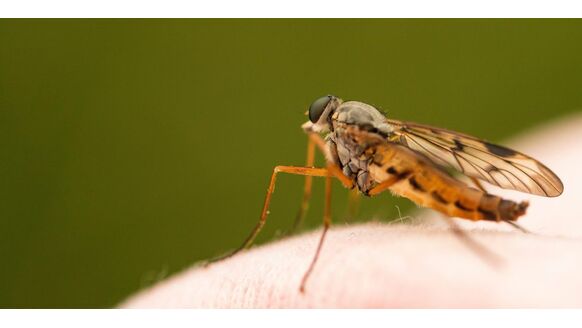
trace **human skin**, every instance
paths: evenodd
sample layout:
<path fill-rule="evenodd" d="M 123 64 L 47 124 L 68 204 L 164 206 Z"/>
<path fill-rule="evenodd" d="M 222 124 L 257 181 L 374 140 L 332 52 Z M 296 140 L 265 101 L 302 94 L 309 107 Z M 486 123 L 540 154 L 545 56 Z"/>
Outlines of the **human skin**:
<path fill-rule="evenodd" d="M 546 126 L 507 144 L 540 160 L 554 170 L 564 183 L 565 192 L 557 198 L 545 198 L 486 186 L 489 191 L 517 201 L 530 200 L 529 212 L 517 222 L 533 233 L 525 234 L 505 224 L 452 219 L 466 232 L 466 237 L 478 243 L 499 260 L 493 264 L 453 234 L 443 218 L 433 210 L 423 210 L 412 214 L 415 224 L 391 224 L 372 222 L 366 224 L 334 226 L 329 231 L 319 259 L 307 283 L 305 293 L 299 293 L 300 281 L 313 256 L 321 233 L 321 229 L 254 248 L 207 267 L 196 265 L 130 297 L 119 307 L 128 308 L 477 308 L 582 307 L 582 219 L 581 215 L 582 173 L 578 166 L 582 163 L 582 115 L 575 115 Z"/>

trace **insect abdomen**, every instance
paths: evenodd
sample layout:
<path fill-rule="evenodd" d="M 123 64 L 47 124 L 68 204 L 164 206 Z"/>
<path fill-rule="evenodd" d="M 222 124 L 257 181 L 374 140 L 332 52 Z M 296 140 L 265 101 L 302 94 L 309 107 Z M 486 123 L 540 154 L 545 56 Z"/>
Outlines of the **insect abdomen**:
<path fill-rule="evenodd" d="M 474 220 L 487 220 L 491 221 L 516 220 L 519 216 L 524 215 L 528 205 L 527 202 L 518 203 L 495 196 L 470 187 L 459 181 L 454 181 L 457 183 L 435 184 L 433 189 L 427 187 L 424 191 L 417 189 L 411 191 L 404 190 L 395 185 L 392 191 L 407 197 L 421 205 L 433 208 L 450 216 L 464 218 Z M 410 179 L 415 178 L 415 183 L 422 186 L 418 178 L 419 172 L 416 179 L 413 175 Z"/>
<path fill-rule="evenodd" d="M 401 178 L 390 189 L 394 194 L 408 198 L 421 206 L 433 208 L 449 216 L 464 218 L 474 220 L 488 220 L 492 221 L 513 220 L 524 214 L 528 206 L 527 202 L 516 203 L 471 187 L 461 181 L 455 179 L 413 152 L 408 154 L 409 150 L 402 147 L 388 145 L 376 150 L 376 156 L 370 165 L 369 170 L 372 178 L 379 183 L 395 176 Z"/>

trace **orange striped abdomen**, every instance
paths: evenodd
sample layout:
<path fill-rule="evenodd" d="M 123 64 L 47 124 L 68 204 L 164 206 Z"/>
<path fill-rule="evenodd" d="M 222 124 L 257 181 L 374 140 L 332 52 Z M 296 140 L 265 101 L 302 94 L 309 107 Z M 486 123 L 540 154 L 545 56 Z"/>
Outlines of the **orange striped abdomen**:
<path fill-rule="evenodd" d="M 400 180 L 389 188 L 394 194 L 408 198 L 421 206 L 432 208 L 449 216 L 475 220 L 489 220 L 493 221 L 514 220 L 525 213 L 528 203 L 524 202 L 518 203 L 495 196 L 469 186 L 463 182 L 456 179 L 444 172 L 431 161 L 423 156 L 405 147 L 390 143 L 375 146 L 367 151 L 374 158 L 369 165 L 370 176 L 377 184 L 395 176 Z"/>

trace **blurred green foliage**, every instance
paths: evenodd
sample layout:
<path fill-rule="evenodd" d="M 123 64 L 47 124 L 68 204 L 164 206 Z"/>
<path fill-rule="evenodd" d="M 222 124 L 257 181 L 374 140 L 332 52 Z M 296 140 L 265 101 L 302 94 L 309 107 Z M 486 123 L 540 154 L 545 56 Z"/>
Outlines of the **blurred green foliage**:
<path fill-rule="evenodd" d="M 277 164 L 300 165 L 304 162 L 306 140 L 300 129 L 308 105 L 315 99 L 328 93 L 377 105 L 394 118 L 416 121 L 471 133 L 495 141 L 582 107 L 582 20 L 0 20 L 0 306 L 1 307 L 111 307 L 125 297 L 161 277 L 239 245 L 257 220 L 272 167 Z M 266 242 L 291 226 L 301 197 L 303 178 L 282 176 L 273 200 L 270 220 L 258 242 Z M 403 209 L 413 208 L 408 201 L 387 196 L 363 200 L 359 220 L 397 218 L 396 204 Z M 322 181 L 317 181 L 306 228 L 318 227 L 321 219 Z M 334 214 L 336 222 L 343 222 L 347 192 L 336 184 Z"/>

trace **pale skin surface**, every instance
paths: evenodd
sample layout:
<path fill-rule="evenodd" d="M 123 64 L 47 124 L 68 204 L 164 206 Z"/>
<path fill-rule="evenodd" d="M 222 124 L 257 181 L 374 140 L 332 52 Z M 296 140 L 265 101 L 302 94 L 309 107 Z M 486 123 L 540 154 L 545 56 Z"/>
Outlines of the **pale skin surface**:
<path fill-rule="evenodd" d="M 529 200 L 531 204 L 527 214 L 517 222 L 534 233 L 525 234 L 505 224 L 454 219 L 472 238 L 500 258 L 498 265 L 491 265 L 455 237 L 446 223 L 437 213 L 426 209 L 412 214 L 415 222 L 407 224 L 390 224 L 375 222 L 359 225 L 338 224 L 330 229 L 319 259 L 302 295 L 298 290 L 301 279 L 314 254 L 321 230 L 281 240 L 243 252 L 231 258 L 208 267 L 194 266 L 134 295 L 119 306 L 126 308 L 393 308 L 461 308 L 582 307 L 582 197 L 582 149 L 582 116 L 576 115 L 549 125 L 506 145 L 524 152 L 548 165 L 563 180 L 565 192 L 558 198 L 544 198 L 516 192 L 503 191 L 484 184 L 489 191 L 517 201 Z M 285 189 L 279 186 L 273 198 L 285 193 Z M 390 193 L 377 196 L 384 197 L 389 203 Z M 315 194 L 313 201 L 322 201 Z M 269 220 L 277 220 L 274 214 Z"/>

